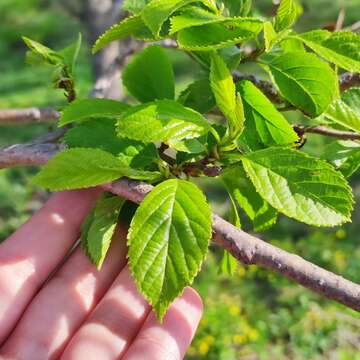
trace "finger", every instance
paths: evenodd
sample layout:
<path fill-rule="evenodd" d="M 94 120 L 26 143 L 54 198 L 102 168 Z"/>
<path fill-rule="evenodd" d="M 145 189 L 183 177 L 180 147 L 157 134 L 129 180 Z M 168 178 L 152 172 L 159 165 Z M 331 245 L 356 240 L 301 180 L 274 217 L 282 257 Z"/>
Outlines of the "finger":
<path fill-rule="evenodd" d="M 191 288 L 186 288 L 182 296 L 175 301 L 169 308 L 161 325 L 152 312 L 150 313 L 142 328 L 127 352 L 123 358 L 125 360 L 178 360 L 183 359 L 194 335 L 202 314 L 203 308 L 202 302 L 196 291 Z"/>
<path fill-rule="evenodd" d="M 151 308 L 137 290 L 127 267 L 125 267 L 109 290 L 88 319 L 71 340 L 63 355 L 62 360 L 76 360 L 80 359 L 93 360 L 112 360 L 120 358 L 124 353 L 138 332 Z"/>
<path fill-rule="evenodd" d="M 123 230 L 114 240 L 100 272 L 90 262 L 82 250 L 79 247 L 69 259 L 32 301 L 15 329 L 0 351 L 0 358 L 22 360 L 45 360 L 58 358 L 63 351 L 67 343 L 109 287 L 117 275 L 125 265 L 126 259 L 126 234 Z"/>
<path fill-rule="evenodd" d="M 65 255 L 69 248 L 78 237 L 80 225 L 99 193 L 95 188 L 87 190 L 71 191 L 54 194 L 41 210 L 37 213 L 13 235 L 0 245 L 0 345 L 11 330 L 29 302 L 44 281 Z"/>

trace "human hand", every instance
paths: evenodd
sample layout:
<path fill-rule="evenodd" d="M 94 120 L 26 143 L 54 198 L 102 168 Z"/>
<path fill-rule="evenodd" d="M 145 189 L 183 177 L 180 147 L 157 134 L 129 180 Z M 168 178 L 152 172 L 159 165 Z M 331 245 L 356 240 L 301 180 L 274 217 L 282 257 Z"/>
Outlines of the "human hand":
<path fill-rule="evenodd" d="M 71 191 L 54 194 L 41 210 L 7 240 L 0 245 L 0 360 L 35 360 L 50 359 L 103 360 L 107 359 L 148 360 L 182 359 L 190 343 L 202 314 L 202 303 L 196 292 L 190 288 L 185 289 L 184 294 L 171 305 L 161 325 L 144 299 L 137 291 L 126 264 L 126 250 L 125 231 L 120 225 L 101 271 L 97 271 L 79 247 L 69 257 L 65 259 L 67 253 L 79 236 L 80 225 L 99 194 L 99 190 L 90 190 Z"/>

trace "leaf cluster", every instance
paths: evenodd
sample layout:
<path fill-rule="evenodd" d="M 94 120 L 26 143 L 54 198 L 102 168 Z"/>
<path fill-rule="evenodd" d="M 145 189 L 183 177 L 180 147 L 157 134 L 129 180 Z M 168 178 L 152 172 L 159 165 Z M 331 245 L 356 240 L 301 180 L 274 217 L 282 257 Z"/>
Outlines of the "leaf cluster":
<path fill-rule="evenodd" d="M 333 142 L 321 157 L 310 156 L 300 149 L 300 138 L 281 110 L 289 108 L 304 114 L 308 120 L 325 121 L 329 126 L 360 132 L 360 89 L 353 88 L 340 95 L 337 77 L 340 70 L 360 71 L 359 35 L 343 31 L 334 33 L 319 29 L 298 35 L 292 28 L 302 10 L 296 0 L 282 0 L 274 18 L 265 20 L 251 16 L 251 1 L 179 0 L 126 0 L 124 7 L 133 14 L 107 30 L 94 45 L 95 52 L 112 41 L 129 37 L 152 42 L 170 39 L 204 68 L 202 77 L 195 79 L 177 98 L 173 67 L 166 50 L 158 44 L 151 44 L 134 56 L 123 71 L 123 84 L 133 99 L 132 105 L 113 100 L 101 99 L 77 99 L 63 110 L 59 125 L 72 125 L 64 138 L 67 149 L 51 159 L 34 179 L 34 183 L 53 190 L 73 189 L 98 185 L 124 177 L 146 181 L 156 186 L 139 207 L 132 219 L 128 237 L 130 269 L 139 288 L 161 319 L 169 305 L 196 276 L 205 257 L 211 236 L 211 210 L 201 190 L 191 182 L 196 177 L 219 177 L 228 193 L 231 205 L 230 221 L 240 228 L 239 211 L 243 211 L 253 223 L 255 231 L 261 231 L 275 224 L 279 213 L 310 225 L 333 226 L 349 221 L 353 202 L 352 191 L 346 179 L 360 167 L 360 150 L 358 142 Z M 91 260 L 100 268 L 108 249 L 123 200 L 106 195 L 100 199 L 84 225 L 83 245 Z M 264 68 L 279 93 L 281 104 L 274 104 L 253 82 L 246 80 L 234 81 L 233 71 L 241 71 L 242 62 L 253 62 Z M 56 53 L 36 45 L 35 50 L 48 64 L 55 65 L 63 62 Z M 234 261 L 227 252 L 220 268 L 233 273 Z"/>

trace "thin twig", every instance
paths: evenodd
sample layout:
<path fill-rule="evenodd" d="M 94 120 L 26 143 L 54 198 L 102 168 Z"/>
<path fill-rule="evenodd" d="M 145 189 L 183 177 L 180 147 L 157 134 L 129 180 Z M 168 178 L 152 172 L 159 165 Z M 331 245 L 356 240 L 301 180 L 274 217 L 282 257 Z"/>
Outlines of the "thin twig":
<path fill-rule="evenodd" d="M 44 122 L 57 120 L 60 116 L 60 112 L 47 108 L 29 108 L 25 109 L 10 109 L 0 110 L 0 125 L 5 124 L 21 124 L 35 122 Z M 108 72 L 102 77 L 98 78 L 94 86 L 91 96 L 98 97 L 106 97 L 106 93 L 114 77 L 118 76 L 118 71 L 114 70 L 121 68 L 124 64 L 127 58 L 138 49 L 136 44 L 132 47 L 131 47 L 110 67 Z M 235 81 L 248 80 L 254 83 L 258 88 L 262 90 L 267 97 L 275 104 L 283 104 L 284 101 L 278 93 L 274 85 L 269 81 L 264 80 L 254 75 L 248 74 L 241 74 L 236 71 L 233 75 Z M 360 73 L 349 73 L 347 72 L 340 75 L 339 80 L 340 90 L 344 91 L 352 87 L 360 86 Z M 295 108 L 290 104 L 286 104 L 286 106 L 278 109 L 281 111 L 293 110 Z"/>
<path fill-rule="evenodd" d="M 314 291 L 328 298 L 343 304 L 355 310 L 360 312 L 360 286 L 335 274 L 325 270 L 309 262 L 294 254 L 289 253 L 253 236 L 248 234 L 233 226 L 218 216 L 214 214 L 213 221 L 214 241 L 229 251 L 238 260 L 246 264 L 257 264 L 277 272 Z M 40 144 L 25 145 L 15 145 L 15 153 L 12 157 L 11 166 L 20 165 L 40 165 L 56 153 L 55 144 L 43 144 L 44 148 L 41 148 Z M 109 184 L 103 185 L 102 188 L 136 203 L 140 203 L 153 187 L 149 184 L 124 178 Z M 9 161 L 4 161 L 4 157 L 8 156 L 10 150 L 0 152 L 0 169 L 4 164 L 9 167 Z"/>
<path fill-rule="evenodd" d="M 339 78 L 339 83 L 340 89 L 342 92 L 352 87 L 356 87 L 360 86 L 360 73 L 352 73 L 346 72 L 342 74 L 341 74 Z"/>
<path fill-rule="evenodd" d="M 311 126 L 294 125 L 293 127 L 296 132 L 300 135 L 302 135 L 306 133 L 310 133 L 317 134 L 325 136 L 332 137 L 343 140 L 360 140 L 360 134 L 358 133 L 353 132 L 349 131 L 343 131 L 326 127 L 322 125 L 312 126 Z"/>
<path fill-rule="evenodd" d="M 339 12 L 335 27 L 335 31 L 339 31 L 343 28 L 345 17 L 345 8 L 342 6 Z"/>
<path fill-rule="evenodd" d="M 360 20 L 358 21 L 357 21 L 351 25 L 345 28 L 344 30 L 354 32 L 358 31 L 360 28 Z"/>
<path fill-rule="evenodd" d="M 283 103 L 284 101 L 279 95 L 274 85 L 269 81 L 264 80 L 254 75 L 248 74 L 244 74 L 237 72 L 233 72 L 233 77 L 235 82 L 242 80 L 248 80 L 250 81 L 260 89 L 261 89 L 264 94 L 274 103 L 279 104 Z"/>
<path fill-rule="evenodd" d="M 0 125 L 12 125 L 30 123 L 50 122 L 58 119 L 60 115 L 58 111 L 48 108 L 41 108 L 31 107 L 33 108 L 15 109 L 0 109 Z"/>

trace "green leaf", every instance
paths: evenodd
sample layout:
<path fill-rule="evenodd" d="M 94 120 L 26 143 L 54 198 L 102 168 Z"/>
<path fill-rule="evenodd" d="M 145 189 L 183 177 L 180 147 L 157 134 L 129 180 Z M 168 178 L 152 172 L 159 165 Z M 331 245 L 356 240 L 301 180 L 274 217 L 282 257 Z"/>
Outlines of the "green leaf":
<path fill-rule="evenodd" d="M 236 259 L 226 250 L 224 250 L 222 259 L 220 263 L 219 269 L 219 273 L 222 274 L 232 276 L 235 274 L 236 270 L 238 264 Z"/>
<path fill-rule="evenodd" d="M 350 32 L 343 31 L 335 32 L 330 32 L 326 30 L 316 30 L 294 36 L 305 43 L 304 44 L 328 61 L 333 63 L 342 68 L 352 72 L 360 72 L 360 54 L 359 50 L 360 46 L 360 35 Z"/>
<path fill-rule="evenodd" d="M 277 10 L 274 21 L 274 27 L 277 32 L 292 27 L 301 14 L 302 12 L 302 8 L 300 4 L 295 0 L 281 0 L 280 4 Z"/>
<path fill-rule="evenodd" d="M 200 51 L 208 51 L 223 48 L 234 44 L 238 44 L 246 40 L 255 38 L 262 29 L 263 24 L 260 20 L 253 18 L 227 18 L 224 20 L 220 20 L 216 23 L 207 24 L 203 25 L 184 29 L 178 32 L 177 39 L 180 48 L 185 50 Z"/>
<path fill-rule="evenodd" d="M 268 52 L 277 44 L 282 42 L 284 39 L 288 39 L 287 37 L 292 30 L 288 29 L 289 30 L 283 30 L 278 33 L 275 30 L 272 23 L 269 21 L 265 22 L 264 23 L 264 33 L 265 51 Z"/>
<path fill-rule="evenodd" d="M 195 0 L 152 0 L 146 5 L 142 11 L 141 16 L 145 23 L 151 30 L 154 35 L 158 36 L 162 27 L 165 22 L 174 12 L 187 5 L 194 2 L 200 2 L 207 3 L 207 1 Z"/>
<path fill-rule="evenodd" d="M 336 141 L 326 146 L 322 155 L 322 158 L 329 161 L 337 167 L 345 177 L 349 177 L 353 175 L 360 167 L 360 144 L 354 141 Z"/>
<path fill-rule="evenodd" d="M 104 118 L 102 119 L 94 119 L 81 123 L 67 131 L 64 137 L 64 140 L 68 147 L 73 148 L 77 147 L 90 148 L 98 148 L 116 155 L 122 150 L 121 145 L 121 140 L 116 136 L 115 127 L 116 122 L 114 119 Z"/>
<path fill-rule="evenodd" d="M 131 36 L 133 36 L 138 39 L 152 41 L 159 39 L 153 37 L 149 29 L 145 25 L 140 15 L 134 15 L 136 16 L 131 16 L 123 20 L 119 23 L 112 26 L 103 34 L 97 39 L 93 47 L 92 52 L 95 53 L 105 46 L 114 41 L 125 39 Z"/>
<path fill-rule="evenodd" d="M 82 120 L 87 120 L 96 117 L 118 117 L 126 110 L 131 106 L 127 105 L 118 101 L 107 99 L 100 99 L 93 98 L 89 99 L 76 100 L 68 105 L 62 112 L 61 117 L 59 121 L 59 126 L 63 126 L 68 124 Z"/>
<path fill-rule="evenodd" d="M 62 55 L 55 51 L 45 46 L 40 43 L 30 39 L 26 37 L 22 37 L 23 40 L 35 57 L 36 56 L 41 61 L 45 64 L 53 66 L 58 66 L 63 64 L 64 63 L 64 59 Z"/>
<path fill-rule="evenodd" d="M 176 143 L 186 139 L 190 139 L 199 137 L 205 134 L 209 131 L 210 127 L 209 123 L 200 114 L 193 110 L 185 107 L 175 101 L 165 100 L 159 100 L 154 102 L 137 106 L 132 108 L 120 118 L 117 124 L 117 129 L 119 137 L 127 137 L 131 139 L 138 140 L 145 142 L 150 142 L 161 141 L 176 149 Z"/>
<path fill-rule="evenodd" d="M 323 115 L 327 119 L 332 121 L 345 127 L 360 133 L 360 88 L 351 88 L 341 94 L 341 99 L 337 99 L 331 104 Z"/>
<path fill-rule="evenodd" d="M 150 0 L 124 0 L 123 5 L 122 7 L 124 11 L 127 11 L 133 14 L 140 14 L 142 10 Z"/>
<path fill-rule="evenodd" d="M 298 140 L 298 137 L 294 130 L 284 117 L 264 94 L 250 81 L 241 81 L 236 84 L 237 88 L 241 95 L 244 107 L 246 121 L 245 122 L 245 129 L 240 138 L 253 150 L 274 145 L 281 145 L 292 144 Z"/>
<path fill-rule="evenodd" d="M 215 105 L 215 100 L 213 94 L 211 90 L 209 79 L 206 78 L 204 79 L 197 80 L 189 85 L 179 96 L 178 101 L 185 106 L 193 109 L 203 114 L 207 113 L 213 109 Z"/>
<path fill-rule="evenodd" d="M 270 21 L 266 21 L 265 23 L 264 21 L 264 34 L 265 50 L 268 51 L 272 48 L 276 40 L 277 36 L 277 34 L 274 28 L 272 23 Z"/>
<path fill-rule="evenodd" d="M 358 149 L 358 151 L 351 156 L 348 157 L 341 165 L 338 169 L 346 178 L 350 177 L 358 171 L 360 167 L 360 149 Z"/>
<path fill-rule="evenodd" d="M 213 13 L 199 7 L 191 6 L 186 8 L 178 15 L 172 16 L 170 20 L 171 24 L 169 35 L 174 34 L 183 29 L 195 26 L 200 26 L 206 24 L 212 23 L 213 22 L 217 22 L 222 19 L 226 19 L 221 16 L 213 14 Z"/>
<path fill-rule="evenodd" d="M 122 76 L 123 84 L 134 97 L 141 102 L 146 102 L 158 99 L 174 99 L 175 88 L 173 71 L 172 66 L 164 50 L 158 45 L 153 45 L 146 48 L 134 57 L 127 67 L 123 71 Z"/>
<path fill-rule="evenodd" d="M 111 153 L 119 158 L 123 163 L 130 167 L 137 169 L 147 169 L 152 163 L 158 159 L 157 149 L 153 143 L 145 144 L 139 141 L 123 138 L 119 138 L 116 133 L 115 128 L 116 121 L 113 119 L 108 119 L 95 119 L 82 123 L 67 131 L 64 137 L 65 143 L 71 148 L 79 147 L 86 148 L 97 148 Z"/>
<path fill-rule="evenodd" d="M 351 189 L 343 176 L 325 161 L 315 158 L 296 150 L 275 147 L 250 153 L 243 157 L 243 164 L 246 171 L 257 191 L 271 206 L 288 216 L 311 225 L 322 226 L 335 226 L 350 220 L 353 199 Z"/>
<path fill-rule="evenodd" d="M 220 49 L 217 52 L 219 56 L 223 59 L 230 71 L 236 68 L 239 64 L 244 52 L 235 45 L 231 45 Z M 212 52 L 208 51 L 193 51 L 192 54 L 199 64 L 207 71 L 211 68 L 211 56 Z"/>
<path fill-rule="evenodd" d="M 325 118 L 329 119 L 332 121 L 345 127 L 360 133 L 360 115 L 349 106 L 345 102 L 339 99 L 333 102 L 328 108 L 324 114 Z"/>
<path fill-rule="evenodd" d="M 287 37 L 285 36 L 282 40 L 281 38 L 280 45 L 281 49 L 285 52 L 291 52 L 300 51 L 305 52 L 305 50 L 303 42 L 293 37 Z M 287 35 L 290 33 L 287 31 L 286 30 L 285 35 Z"/>
<path fill-rule="evenodd" d="M 201 138 L 196 138 L 198 139 L 188 139 L 177 142 L 172 146 L 178 151 L 194 154 L 198 154 L 206 151 L 207 149 L 205 145 L 201 140 Z"/>
<path fill-rule="evenodd" d="M 342 93 L 341 97 L 344 102 L 356 112 L 359 116 L 360 118 L 360 87 L 352 87 Z"/>
<path fill-rule="evenodd" d="M 329 105 L 337 93 L 337 78 L 335 72 L 331 69 L 329 65 L 320 60 L 316 55 L 299 51 L 295 52 L 288 52 L 280 55 L 263 58 L 277 86 L 283 97 L 306 114 L 312 117 L 320 115 Z"/>
<path fill-rule="evenodd" d="M 254 227 L 254 231 L 263 231 L 273 225 L 277 219 L 277 213 L 275 209 L 257 193 L 256 189 L 247 177 L 243 169 L 239 167 L 235 167 L 228 170 L 221 175 L 221 178 L 230 196 L 247 215 L 253 223 Z"/>
<path fill-rule="evenodd" d="M 55 191 L 68 189 L 81 188 L 102 184 L 116 179 L 122 176 L 122 163 L 115 157 L 111 154 L 99 149 L 88 149 L 78 148 L 63 151 L 54 156 L 41 170 L 32 181 L 36 184 Z"/>
<path fill-rule="evenodd" d="M 89 218 L 86 219 L 85 225 L 83 228 L 84 234 L 82 234 L 82 246 L 89 258 L 97 267 L 100 270 L 105 258 L 113 237 L 117 223 L 120 211 L 125 201 L 124 199 L 117 196 L 109 196 L 108 193 L 97 200 L 95 207 Z"/>
<path fill-rule="evenodd" d="M 229 123 L 230 135 L 234 138 L 241 134 L 244 128 L 244 113 L 242 101 L 240 96 L 237 96 L 236 90 L 232 75 L 222 58 L 214 52 L 212 58 L 210 74 L 210 83 L 212 91 L 216 100 L 216 104 L 227 119 Z"/>
<path fill-rule="evenodd" d="M 235 0 L 237 1 L 231 0 L 224 0 L 223 2 L 230 16 L 235 16 L 244 17 L 248 16 L 251 10 L 252 4 L 252 0 Z"/>
<path fill-rule="evenodd" d="M 128 235 L 129 255 L 129 266 L 138 288 L 152 306 L 158 318 L 162 319 L 169 305 L 183 290 L 186 286 L 190 285 L 200 269 L 207 252 L 212 233 L 211 224 L 211 211 L 202 192 L 192 183 L 177 179 L 170 179 L 156 186 L 145 198 L 137 210 L 132 220 Z"/>
<path fill-rule="evenodd" d="M 119 159 L 109 153 L 99 149 L 74 148 L 60 152 L 52 158 L 49 161 L 33 179 L 34 184 L 55 191 L 84 188 L 98 185 L 113 181 L 121 177 L 126 176 L 133 179 L 154 181 L 161 178 L 160 172 L 153 172 L 138 170 L 130 168 Z"/>
<path fill-rule="evenodd" d="M 82 41 L 82 37 L 81 33 L 79 33 L 77 41 L 76 41 L 68 46 L 64 49 L 59 52 L 63 57 L 64 59 L 65 64 L 69 67 L 70 72 L 73 72 L 80 52 Z"/>

